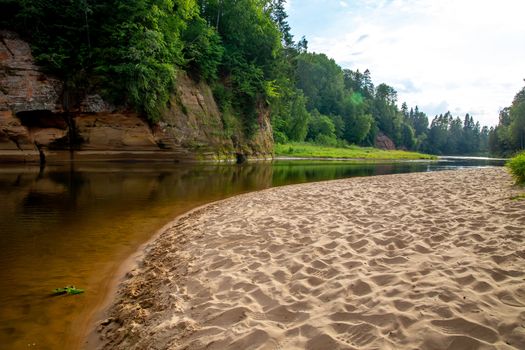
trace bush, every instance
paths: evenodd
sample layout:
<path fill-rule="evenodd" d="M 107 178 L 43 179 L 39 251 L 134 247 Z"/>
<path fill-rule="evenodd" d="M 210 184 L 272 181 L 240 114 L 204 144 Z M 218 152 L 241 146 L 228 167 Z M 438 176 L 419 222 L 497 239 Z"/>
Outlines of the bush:
<path fill-rule="evenodd" d="M 273 137 L 274 135 L 274 141 L 275 143 L 284 144 L 288 142 L 288 139 L 285 133 L 282 133 L 284 132 L 274 130 Z"/>
<path fill-rule="evenodd" d="M 522 152 L 516 156 L 506 163 L 506 165 L 515 179 L 517 184 L 525 184 L 525 152 Z"/>
<path fill-rule="evenodd" d="M 324 134 L 318 134 L 315 139 L 315 143 L 322 146 L 329 146 L 333 147 L 337 146 L 337 138 L 336 140 L 335 136 L 331 136 Z"/>

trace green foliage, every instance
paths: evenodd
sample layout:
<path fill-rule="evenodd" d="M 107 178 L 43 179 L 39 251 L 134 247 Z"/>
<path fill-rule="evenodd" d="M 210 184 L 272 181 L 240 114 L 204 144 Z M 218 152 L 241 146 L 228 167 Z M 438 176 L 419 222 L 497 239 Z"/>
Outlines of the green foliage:
<path fill-rule="evenodd" d="M 372 115 L 368 114 L 360 114 L 353 116 L 348 116 L 346 123 L 345 135 L 345 139 L 349 142 L 357 144 L 361 144 L 362 142 L 369 133 L 372 127 L 374 121 Z"/>
<path fill-rule="evenodd" d="M 182 33 L 187 27 L 187 23 L 197 15 L 197 6 L 195 1 L 177 0 L 139 0 L 129 1 L 114 0 L 106 2 L 106 9 L 117 14 L 109 17 L 102 27 L 101 32 L 100 47 L 96 51 L 98 59 L 93 70 L 100 76 L 104 86 L 109 87 L 108 91 L 113 93 L 114 100 L 128 100 L 135 108 L 144 113 L 153 121 L 158 120 L 160 113 L 167 103 L 175 83 L 177 66 L 184 65 Z"/>
<path fill-rule="evenodd" d="M 92 14 L 92 7 L 84 0 L 71 0 L 65 4 L 59 1 L 31 0 L 19 0 L 19 9 L 13 19 L 12 27 L 30 39 L 33 47 L 33 54 L 36 60 L 43 65 L 50 71 L 67 79 L 73 71 L 81 69 L 87 66 L 91 56 L 89 30 L 89 22 L 85 19 Z"/>
<path fill-rule="evenodd" d="M 495 154 L 502 156 L 509 156 L 517 151 L 525 149 L 525 86 L 515 96 L 511 106 L 503 109 L 500 113 L 499 124 L 494 128 L 490 130 L 489 145 L 490 151 Z"/>
<path fill-rule="evenodd" d="M 436 116 L 433 120 L 426 139 L 424 139 L 421 148 L 426 152 L 437 154 L 479 154 L 481 150 L 481 145 L 487 145 L 489 141 L 489 137 L 488 128 L 481 129 L 479 123 L 475 123 L 473 118 L 467 114 L 463 121 L 458 117 L 454 118 L 449 111 L 443 115 Z"/>
<path fill-rule="evenodd" d="M 254 0 L 211 0 L 200 2 L 202 15 L 205 20 L 215 27 L 222 40 L 224 48 L 224 57 L 219 69 L 219 73 L 227 88 L 231 89 L 232 97 L 231 104 L 236 111 L 241 114 L 244 128 L 249 135 L 257 128 L 257 117 L 256 108 L 270 99 L 273 90 L 269 82 L 274 80 L 272 66 L 281 47 L 281 34 L 276 23 L 272 19 L 265 7 L 265 2 Z"/>
<path fill-rule="evenodd" d="M 525 182 L 525 152 L 516 155 L 516 156 L 506 163 L 506 165 L 515 179 L 517 184 L 524 184 Z"/>
<path fill-rule="evenodd" d="M 429 129 L 428 117 L 417 109 L 409 109 L 405 103 L 399 110 L 396 90 L 385 83 L 374 86 L 370 71 L 343 69 L 324 54 L 307 52 L 308 43 L 304 37 L 296 43 L 292 36 L 285 9 L 286 0 L 0 0 L 0 25 L 17 31 L 30 41 L 37 61 L 65 80 L 65 96 L 81 96 L 92 91 L 101 92 L 116 104 L 132 107 L 154 122 L 159 120 L 173 93 L 178 72 L 185 69 L 195 81 L 204 80 L 210 84 L 223 115 L 223 124 L 229 137 L 252 136 L 260 126 L 261 110 L 270 108 L 275 140 L 279 142 L 301 142 L 307 139 L 322 145 L 343 145 L 347 143 L 373 145 L 378 132 L 383 132 L 393 140 L 398 148 L 452 154 L 476 153 L 490 146 L 503 154 L 525 147 L 525 90 L 519 92 L 500 126 L 490 132 L 487 128 L 481 128 L 469 115 L 464 122 L 447 114 L 435 117 Z"/>
<path fill-rule="evenodd" d="M 232 91 L 223 84 L 217 82 L 212 85 L 212 89 L 213 95 L 217 104 L 222 112 L 224 112 L 231 109 L 231 104 L 233 99 L 233 95 Z"/>
<path fill-rule="evenodd" d="M 510 118 L 511 122 L 509 126 L 512 143 L 515 147 L 515 149 L 519 149 L 521 150 L 525 149 L 525 86 L 516 96 L 513 101 L 512 105 L 510 109 Z"/>
<path fill-rule="evenodd" d="M 307 137 L 308 140 L 316 142 L 317 144 L 335 146 L 337 142 L 336 133 L 336 127 L 332 119 L 328 116 L 320 114 L 316 109 L 312 113 L 312 117 L 309 126 Z"/>
<path fill-rule="evenodd" d="M 187 30 L 183 33 L 184 47 L 183 52 L 186 63 L 186 68 L 196 80 L 203 79 L 209 82 L 216 81 L 218 74 L 218 70 L 224 54 L 224 49 L 219 34 L 212 28 L 208 26 L 204 19 L 196 16 L 189 24 Z"/>
<path fill-rule="evenodd" d="M 297 68 L 296 72 L 297 88 L 301 89 L 308 100 L 307 106 L 310 111 L 316 109 L 321 113 L 325 115 L 336 115 L 340 113 L 341 104 L 344 94 L 344 79 L 343 72 L 333 59 L 329 59 L 325 54 L 303 53 L 297 57 Z"/>
<path fill-rule="evenodd" d="M 521 194 L 513 196 L 509 199 L 517 201 L 520 200 L 525 200 L 525 194 Z"/>
<path fill-rule="evenodd" d="M 57 288 L 53 290 L 53 294 L 54 296 L 63 295 L 75 295 L 79 294 L 84 293 L 84 290 L 83 289 L 79 289 L 74 286 L 67 286 L 63 288 Z"/>
<path fill-rule="evenodd" d="M 264 106 L 277 89 L 273 81 L 284 74 L 273 69 L 279 54 L 283 49 L 281 42 L 291 42 L 283 1 L 277 1 L 270 6 L 266 1 L 250 0 L 70 0 L 66 2 L 58 0 L 1 0 L 2 9 L 1 24 L 19 32 L 31 42 L 36 59 L 49 70 L 63 78 L 72 95 L 79 95 L 90 89 L 103 92 L 105 97 L 120 105 L 130 105 L 153 121 L 158 120 L 174 89 L 178 70 L 184 69 L 196 80 L 204 80 L 216 85 L 222 84 L 224 89 L 214 89 L 222 109 L 233 109 L 235 114 L 241 114 L 241 121 L 246 131 L 257 128 L 257 109 Z"/>
<path fill-rule="evenodd" d="M 185 64 L 183 52 L 184 44 L 181 37 L 187 26 L 198 14 L 198 8 L 195 0 L 71 0 L 66 2 L 57 0 L 21 0 L 12 23 L 9 27 L 15 29 L 30 41 L 36 60 L 46 68 L 64 79 L 71 94 L 78 94 L 92 85 L 119 104 L 130 104 L 153 120 L 158 119 L 160 112 L 166 105 L 175 82 L 177 68 Z"/>
<path fill-rule="evenodd" d="M 275 149 L 276 156 L 298 157 L 305 158 L 336 158 L 359 159 L 393 160 L 396 159 L 434 159 L 436 157 L 420 153 L 401 151 L 387 151 L 374 148 L 353 146 L 335 147 L 329 147 L 307 143 L 291 143 L 287 144 L 276 144 Z"/>
<path fill-rule="evenodd" d="M 290 89 L 283 89 L 283 91 L 279 93 L 278 98 L 274 98 L 271 103 L 272 107 L 272 125 L 274 132 L 274 140 L 278 143 L 284 143 L 288 141 L 304 141 L 308 131 L 308 125 L 311 119 L 311 116 L 306 109 L 306 99 L 300 90 Z"/>

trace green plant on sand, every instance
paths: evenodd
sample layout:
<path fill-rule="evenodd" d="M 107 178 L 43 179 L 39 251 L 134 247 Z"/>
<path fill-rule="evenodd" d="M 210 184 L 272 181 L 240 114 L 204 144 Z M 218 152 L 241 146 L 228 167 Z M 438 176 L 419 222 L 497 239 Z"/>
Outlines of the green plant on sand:
<path fill-rule="evenodd" d="M 79 289 L 74 286 L 67 286 L 63 288 L 57 288 L 53 290 L 53 294 L 54 296 L 63 295 L 74 295 L 84 293 L 84 291 L 83 289 Z"/>
<path fill-rule="evenodd" d="M 511 197 L 510 199 L 513 200 L 517 201 L 520 200 L 525 200 L 525 193 L 523 194 L 519 194 Z"/>
<path fill-rule="evenodd" d="M 525 184 L 525 152 L 522 152 L 514 157 L 505 164 L 508 168 L 510 172 L 515 179 L 517 184 Z"/>

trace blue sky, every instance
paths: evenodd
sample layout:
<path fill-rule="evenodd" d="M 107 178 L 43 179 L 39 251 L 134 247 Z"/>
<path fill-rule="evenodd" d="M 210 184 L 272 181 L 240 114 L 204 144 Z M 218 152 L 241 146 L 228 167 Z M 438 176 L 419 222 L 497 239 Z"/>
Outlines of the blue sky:
<path fill-rule="evenodd" d="M 525 26 L 522 18 L 525 13 L 525 0 L 325 0 L 288 0 L 288 19 L 296 40 L 305 35 L 309 43 L 309 52 L 324 52 L 344 68 L 364 70 L 370 69 L 375 85 L 383 82 L 393 86 L 398 92 L 399 105 L 405 100 L 409 106 L 417 105 L 432 118 L 436 114 L 443 113 L 449 110 L 456 115 L 471 114 L 484 125 L 497 125 L 499 109 L 510 105 L 514 96 L 525 84 Z"/>

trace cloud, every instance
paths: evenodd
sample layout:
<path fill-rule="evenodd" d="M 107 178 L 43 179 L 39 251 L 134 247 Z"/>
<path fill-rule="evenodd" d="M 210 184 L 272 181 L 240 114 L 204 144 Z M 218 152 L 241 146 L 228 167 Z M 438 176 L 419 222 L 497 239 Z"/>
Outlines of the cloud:
<path fill-rule="evenodd" d="M 356 43 L 359 43 L 367 39 L 369 36 L 368 34 L 364 34 L 362 35 L 357 39 Z"/>
<path fill-rule="evenodd" d="M 399 93 L 412 93 L 421 92 L 422 90 L 418 87 L 416 85 L 413 81 L 409 79 L 399 81 L 390 83 L 396 90 Z"/>
<path fill-rule="evenodd" d="M 428 115 L 430 123 L 435 115 L 443 114 L 450 110 L 450 108 L 449 104 L 445 101 L 442 101 L 438 103 L 434 103 L 426 104 L 418 106 L 421 111 L 425 111 Z"/>
<path fill-rule="evenodd" d="M 345 8 L 349 6 L 348 5 L 345 1 L 339 1 L 340 6 Z"/>
<path fill-rule="evenodd" d="M 525 2 L 521 0 L 500 0 L 496 2 L 469 0 L 358 0 L 347 2 L 348 8 L 341 10 L 318 0 L 304 0 L 301 11 L 290 15 L 291 26 L 297 37 L 307 35 L 310 51 L 323 52 L 333 58 L 344 68 L 364 70 L 369 68 L 376 85 L 384 82 L 398 89 L 399 102 L 405 101 L 411 106 L 419 105 L 423 111 L 432 114 L 436 106 L 447 104 L 447 108 L 461 115 L 470 113 L 484 124 L 497 125 L 499 108 L 510 105 L 514 96 L 523 85 L 525 74 L 525 47 L 522 43 L 525 36 L 522 15 L 525 11 Z M 317 22 L 310 19 L 316 17 L 322 18 Z"/>

